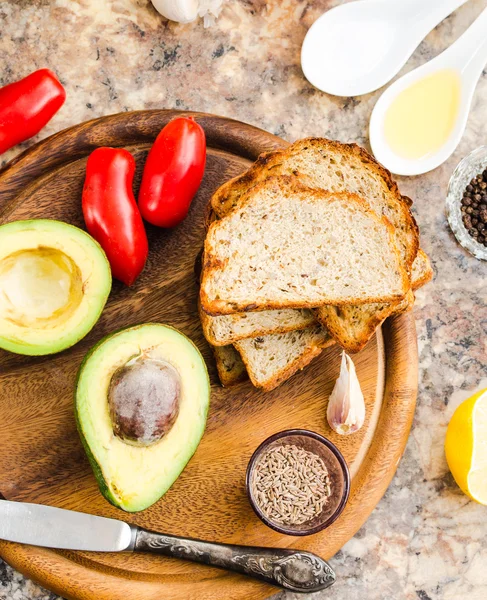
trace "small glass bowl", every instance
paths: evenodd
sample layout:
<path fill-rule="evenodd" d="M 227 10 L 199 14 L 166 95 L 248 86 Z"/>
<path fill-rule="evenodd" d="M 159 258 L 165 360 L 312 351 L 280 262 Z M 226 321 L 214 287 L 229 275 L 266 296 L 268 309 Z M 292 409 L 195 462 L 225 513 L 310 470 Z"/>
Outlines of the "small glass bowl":
<path fill-rule="evenodd" d="M 275 434 L 266 439 L 254 452 L 248 464 L 246 478 L 246 490 L 251 505 L 255 513 L 265 524 L 279 533 L 294 536 L 303 536 L 316 533 L 331 525 L 339 516 L 345 507 L 350 491 L 350 476 L 348 467 L 342 454 L 334 444 L 322 436 L 311 431 L 299 429 L 290 429 Z M 252 493 L 251 484 L 252 475 L 256 464 L 262 453 L 272 447 L 278 446 L 292 444 L 321 457 L 327 467 L 330 480 L 331 494 L 321 513 L 309 521 L 298 525 L 284 525 L 271 521 L 264 515 Z"/>
<path fill-rule="evenodd" d="M 448 191 L 446 202 L 446 213 L 450 227 L 459 243 L 467 250 L 477 258 L 483 260 L 487 260 L 487 248 L 470 236 L 462 221 L 461 202 L 466 186 L 470 183 L 471 179 L 483 172 L 487 167 L 487 144 L 473 151 L 460 162 L 453 173 L 449 182 Z"/>

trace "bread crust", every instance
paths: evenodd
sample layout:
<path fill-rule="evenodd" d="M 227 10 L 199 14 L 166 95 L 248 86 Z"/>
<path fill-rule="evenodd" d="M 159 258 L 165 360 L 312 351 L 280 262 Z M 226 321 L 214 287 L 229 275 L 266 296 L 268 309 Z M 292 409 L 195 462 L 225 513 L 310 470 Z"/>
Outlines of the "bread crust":
<path fill-rule="evenodd" d="M 416 259 L 418 262 L 418 267 L 420 271 L 419 275 L 412 278 L 412 289 L 415 291 L 427 283 L 432 279 L 434 273 L 431 265 L 430 260 L 426 253 L 421 249 L 419 249 Z"/>

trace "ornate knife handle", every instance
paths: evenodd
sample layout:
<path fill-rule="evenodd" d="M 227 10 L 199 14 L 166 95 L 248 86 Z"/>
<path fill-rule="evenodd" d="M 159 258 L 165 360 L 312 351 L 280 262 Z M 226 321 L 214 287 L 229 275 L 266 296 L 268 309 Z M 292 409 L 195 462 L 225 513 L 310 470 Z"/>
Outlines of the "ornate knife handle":
<path fill-rule="evenodd" d="M 134 544 L 134 551 L 150 552 L 192 561 L 233 571 L 259 579 L 294 592 L 313 592 L 325 589 L 335 583 L 335 573 L 328 563 L 312 553 L 296 550 L 228 545 L 160 534 L 138 528 Z"/>

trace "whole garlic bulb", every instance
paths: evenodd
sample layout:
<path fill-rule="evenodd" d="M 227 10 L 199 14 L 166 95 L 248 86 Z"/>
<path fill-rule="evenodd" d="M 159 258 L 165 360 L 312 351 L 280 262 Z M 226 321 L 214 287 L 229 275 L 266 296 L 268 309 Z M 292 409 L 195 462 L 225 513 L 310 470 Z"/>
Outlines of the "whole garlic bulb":
<path fill-rule="evenodd" d="M 197 18 L 200 3 L 199 0 L 151 0 L 154 7 L 161 15 L 170 20 L 182 23 L 188 23 L 193 21 Z"/>
<path fill-rule="evenodd" d="M 342 435 L 349 435 L 359 430 L 363 425 L 365 418 L 365 402 L 353 361 L 345 352 L 343 352 L 339 377 L 330 396 L 327 411 L 327 419 L 330 426 L 333 430 Z"/>

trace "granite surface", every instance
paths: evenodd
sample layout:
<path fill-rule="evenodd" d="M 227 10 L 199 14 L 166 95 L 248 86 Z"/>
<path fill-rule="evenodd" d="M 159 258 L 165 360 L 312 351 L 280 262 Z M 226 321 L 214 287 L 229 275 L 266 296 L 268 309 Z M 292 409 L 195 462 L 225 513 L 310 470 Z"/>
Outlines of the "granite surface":
<path fill-rule="evenodd" d="M 200 22 L 183 26 L 165 22 L 145 0 L 0 0 L 0 84 L 7 84 L 40 67 L 50 67 L 58 73 L 69 94 L 65 106 L 38 137 L 44 137 L 72 124 L 115 112 L 147 108 L 175 108 L 205 111 L 236 118 L 263 128 L 289 140 L 313 134 L 368 145 L 367 128 L 370 114 L 380 92 L 358 98 L 338 99 L 317 91 L 303 78 L 299 62 L 300 45 L 308 28 L 319 15 L 338 2 L 327 0 L 229 0 L 215 26 L 205 30 Z M 420 362 L 420 388 L 415 421 L 404 457 L 387 493 L 361 531 L 331 560 L 339 576 L 335 587 L 312 597 L 320 600 L 332 599 L 485 600 L 487 596 L 487 509 L 468 500 L 457 487 L 448 471 L 442 448 L 447 422 L 459 403 L 478 389 L 487 386 L 487 318 L 486 265 L 459 248 L 447 226 L 443 208 L 448 180 L 456 164 L 466 153 L 487 141 L 487 78 L 485 70 L 476 92 L 467 130 L 456 152 L 443 166 L 424 176 L 400 179 L 401 190 L 415 200 L 414 210 L 422 233 L 422 245 L 433 260 L 435 280 L 417 293 L 416 309 Z M 407 64 L 404 72 L 432 58 L 454 41 L 487 5 L 486 0 L 470 0 L 428 36 Z M 23 600 L 56 598 L 0 562 L 0 599 Z M 0 157 L 3 164 L 36 140 L 32 140 Z M 279 600 L 294 600 L 297 596 L 282 593 Z"/>

